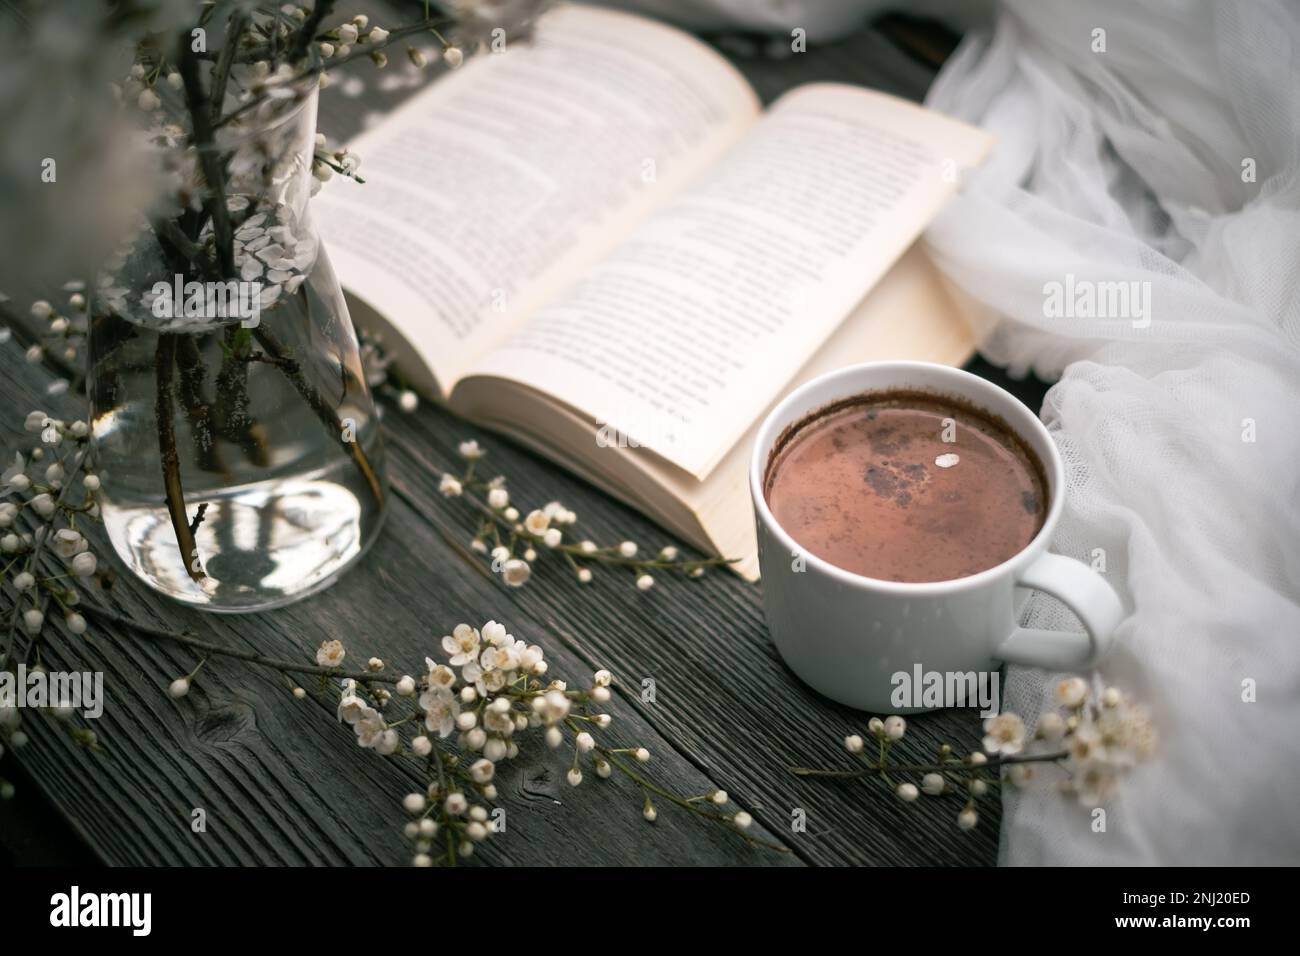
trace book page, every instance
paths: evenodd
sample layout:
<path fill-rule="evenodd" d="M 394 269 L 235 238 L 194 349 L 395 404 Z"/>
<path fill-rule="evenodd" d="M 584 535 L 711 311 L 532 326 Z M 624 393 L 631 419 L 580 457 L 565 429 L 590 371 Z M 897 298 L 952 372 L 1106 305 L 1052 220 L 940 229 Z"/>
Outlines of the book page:
<path fill-rule="evenodd" d="M 435 83 L 349 146 L 361 156 L 364 185 L 335 178 L 311 204 L 342 285 L 401 332 L 447 391 L 465 368 L 540 303 L 570 283 L 667 197 L 709 166 L 738 139 L 759 113 L 758 99 L 737 71 L 708 47 L 681 31 L 623 13 L 561 6 L 540 19 L 533 41 L 508 44 L 505 52 L 482 55 Z"/>
<path fill-rule="evenodd" d="M 956 184 L 961 169 L 978 163 L 991 142 L 986 133 L 893 97 L 841 85 L 821 84 L 798 89 L 782 98 L 720 162 L 646 221 L 559 298 L 538 311 L 476 367 L 473 373 L 512 378 L 560 400 L 638 447 L 648 448 L 699 480 L 704 479 L 863 296 L 924 228 Z"/>

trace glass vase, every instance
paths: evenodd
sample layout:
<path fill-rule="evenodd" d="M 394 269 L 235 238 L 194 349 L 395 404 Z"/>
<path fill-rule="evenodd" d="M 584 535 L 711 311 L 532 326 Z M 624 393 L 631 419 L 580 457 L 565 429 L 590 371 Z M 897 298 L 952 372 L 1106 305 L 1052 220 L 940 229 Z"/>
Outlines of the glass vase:
<path fill-rule="evenodd" d="M 168 160 L 176 197 L 172 207 L 148 217 L 101 274 L 92 304 L 88 374 L 95 460 L 101 483 L 103 520 L 117 554 L 135 577 L 178 601 L 219 612 L 251 612 L 282 606 L 328 586 L 366 551 L 381 529 L 386 496 L 379 425 L 343 295 L 308 214 L 315 146 L 316 90 L 298 90 L 256 114 L 257 126 L 220 130 L 211 144 L 197 150 L 179 136 Z M 205 186 L 210 174 L 223 183 L 215 192 Z"/>

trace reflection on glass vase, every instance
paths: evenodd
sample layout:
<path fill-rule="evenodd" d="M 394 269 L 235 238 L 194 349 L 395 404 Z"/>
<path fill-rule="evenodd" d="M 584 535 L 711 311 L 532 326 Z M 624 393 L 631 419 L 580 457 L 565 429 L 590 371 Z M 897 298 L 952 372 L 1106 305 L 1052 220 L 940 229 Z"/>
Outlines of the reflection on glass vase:
<path fill-rule="evenodd" d="M 181 202 L 163 214 L 151 217 L 109 263 L 93 298 L 88 370 L 96 465 L 102 484 L 102 514 L 115 550 L 133 574 L 172 598 L 216 612 L 258 611 L 283 605 L 327 586 L 363 554 L 379 532 L 386 505 L 379 425 L 342 292 L 308 216 L 315 137 L 316 92 L 303 90 L 257 127 L 218 136 L 208 155 L 180 140 L 166 144 Z M 216 203 L 201 185 L 216 167 L 227 171 Z M 187 181 L 201 198 L 185 202 Z"/>

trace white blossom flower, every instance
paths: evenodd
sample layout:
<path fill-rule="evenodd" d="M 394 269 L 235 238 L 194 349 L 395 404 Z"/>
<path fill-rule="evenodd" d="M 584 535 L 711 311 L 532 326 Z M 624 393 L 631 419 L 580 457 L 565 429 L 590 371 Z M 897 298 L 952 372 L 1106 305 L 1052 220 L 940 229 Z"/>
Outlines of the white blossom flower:
<path fill-rule="evenodd" d="M 388 38 L 390 32 L 380 27 L 375 27 L 370 30 L 368 37 L 370 41 L 377 44 L 385 42 Z"/>
<path fill-rule="evenodd" d="M 443 52 L 443 59 L 447 63 L 448 67 L 454 70 L 461 66 L 464 58 L 463 53 L 460 49 L 454 46 L 447 46 Z"/>
<path fill-rule="evenodd" d="M 403 799 L 403 806 L 406 811 L 412 815 L 421 813 L 425 810 L 426 804 L 426 798 L 424 794 L 412 792 L 406 795 Z"/>
<path fill-rule="evenodd" d="M 24 571 L 14 576 L 12 583 L 15 589 L 19 591 L 24 591 L 32 588 L 35 584 L 35 577 L 30 572 Z"/>
<path fill-rule="evenodd" d="M 468 440 L 460 443 L 458 447 L 459 454 L 466 459 L 472 461 L 477 460 L 483 457 L 485 453 L 476 440 Z"/>
<path fill-rule="evenodd" d="M 44 411 L 38 410 L 34 410 L 27 415 L 24 422 L 24 427 L 26 431 L 33 433 L 39 433 L 46 427 L 50 420 L 48 416 Z"/>
<path fill-rule="evenodd" d="M 1046 741 L 1053 742 L 1061 740 L 1064 736 L 1067 729 L 1065 720 L 1054 710 L 1043 714 L 1039 719 L 1036 731 L 1037 736 Z"/>
<path fill-rule="evenodd" d="M 1082 678 L 1076 676 L 1064 679 L 1057 684 L 1056 695 L 1060 705 L 1073 709 L 1081 705 L 1087 697 L 1088 685 Z"/>
<path fill-rule="evenodd" d="M 416 684 L 413 678 L 408 675 L 403 675 L 396 684 L 395 689 L 398 694 L 405 697 L 414 696 L 416 689 Z"/>
<path fill-rule="evenodd" d="M 1012 764 L 1008 769 L 1008 777 L 1013 784 L 1017 786 L 1024 786 L 1034 777 L 1034 767 L 1029 764 L 1017 763 L 1019 764 Z"/>
<path fill-rule="evenodd" d="M 578 751 L 584 753 L 591 751 L 595 746 L 595 741 L 591 734 L 585 731 L 579 733 L 575 739 L 575 744 Z"/>
<path fill-rule="evenodd" d="M 455 728 L 460 712 L 460 705 L 455 696 L 448 692 L 430 692 L 420 695 L 419 704 L 425 713 L 425 727 L 431 732 L 437 733 L 439 737 L 444 739 L 450 735 Z"/>
<path fill-rule="evenodd" d="M 895 715 L 886 718 L 883 724 L 883 729 L 885 736 L 892 741 L 898 741 L 904 737 L 906 730 L 906 721 L 900 716 Z"/>
<path fill-rule="evenodd" d="M 984 729 L 983 746 L 988 753 L 993 754 L 1013 755 L 1023 750 L 1026 730 L 1022 717 L 1009 711 L 985 720 Z"/>
<path fill-rule="evenodd" d="M 444 803 L 444 809 L 449 815 L 458 816 L 465 814 L 469 806 L 468 801 L 464 794 L 459 792 L 455 792 L 448 795 Z"/>
<path fill-rule="evenodd" d="M 469 768 L 469 772 L 472 778 L 476 783 L 485 784 L 491 781 L 495 772 L 495 766 L 493 762 L 486 758 L 481 758 L 473 763 Z"/>
<path fill-rule="evenodd" d="M 345 44 L 353 44 L 357 42 L 358 36 L 358 28 L 352 23 L 346 23 L 337 28 L 337 33 L 339 42 Z"/>
<path fill-rule="evenodd" d="M 83 536 L 72 528 L 62 528 L 54 534 L 51 543 L 52 550 L 63 559 L 68 560 L 87 548 L 87 544 Z"/>
<path fill-rule="evenodd" d="M 444 636 L 442 640 L 443 650 L 450 655 L 449 662 L 452 666 L 461 666 L 477 659 L 480 649 L 480 632 L 466 624 L 462 623 L 456 626 L 452 635 Z"/>
<path fill-rule="evenodd" d="M 1071 780 L 1080 804 L 1086 807 L 1095 807 L 1106 802 L 1113 792 L 1117 782 L 1117 767 L 1101 761 L 1093 761 L 1074 769 Z"/>
<path fill-rule="evenodd" d="M 461 495 L 463 490 L 461 483 L 457 478 L 448 473 L 443 473 L 440 480 L 438 488 L 439 492 L 445 497 L 456 497 Z"/>
<path fill-rule="evenodd" d="M 353 725 L 354 732 L 356 733 L 358 744 L 364 748 L 377 749 L 382 742 L 385 734 L 388 730 L 386 722 L 382 714 L 372 708 L 366 707 L 361 716 Z"/>
<path fill-rule="evenodd" d="M 21 453 L 15 453 L 14 461 L 0 476 L 0 480 L 3 484 L 0 494 L 8 495 L 14 492 L 23 492 L 30 488 L 30 479 L 25 473 L 25 461 Z"/>
<path fill-rule="evenodd" d="M 71 567 L 74 573 L 80 577 L 89 577 L 95 573 L 97 566 L 97 558 L 92 552 L 84 551 L 75 556 L 72 560 Z"/>
<path fill-rule="evenodd" d="M 511 559 L 505 563 L 502 573 L 503 579 L 508 586 L 515 587 L 521 586 L 530 578 L 531 568 L 527 562 L 519 559 Z"/>
<path fill-rule="evenodd" d="M 539 536 L 544 534 L 549 525 L 550 519 L 542 510 L 533 510 L 524 518 L 524 526 L 528 533 Z"/>
<path fill-rule="evenodd" d="M 921 784 L 921 789 L 926 795 L 936 796 L 940 795 L 944 792 L 946 785 L 944 778 L 940 773 L 934 772 L 924 774 Z"/>
<path fill-rule="evenodd" d="M 489 506 L 495 510 L 501 510 L 506 508 L 509 502 L 509 493 L 505 488 L 497 487 L 490 490 L 487 496 L 487 502 Z"/>
<path fill-rule="evenodd" d="M 316 653 L 316 660 L 319 666 L 332 668 L 341 666 L 346 653 L 343 643 L 338 640 L 330 640 L 322 643 Z"/>
<path fill-rule="evenodd" d="M 47 518 L 53 514 L 56 508 L 55 502 L 51 495 L 47 493 L 42 493 L 33 497 L 29 503 L 32 508 L 40 517 Z"/>

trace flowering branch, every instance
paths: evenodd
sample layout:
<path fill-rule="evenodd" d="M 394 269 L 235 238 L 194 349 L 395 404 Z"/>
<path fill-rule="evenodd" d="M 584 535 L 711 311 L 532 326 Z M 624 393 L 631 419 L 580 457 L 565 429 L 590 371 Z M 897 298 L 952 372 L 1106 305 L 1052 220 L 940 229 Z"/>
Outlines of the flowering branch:
<path fill-rule="evenodd" d="M 905 736 L 907 725 L 903 717 L 872 718 L 867 725 L 874 749 L 858 734 L 844 739 L 845 749 L 864 763 L 860 768 L 844 770 L 791 767 L 790 772 L 798 776 L 840 780 L 879 777 L 905 802 L 915 801 L 922 793 L 933 797 L 956 796 L 964 802 L 956 820 L 961 829 L 972 829 L 978 822 L 976 800 L 1004 782 L 1023 787 L 1034 777 L 1036 764 L 1057 764 L 1063 772 L 1062 790 L 1074 793 L 1082 805 L 1091 807 L 1105 801 L 1114 790 L 1120 775 L 1153 754 L 1157 737 L 1145 709 L 1131 702 L 1116 688 L 1106 688 L 1095 701 L 1090 699 L 1088 683 L 1079 677 L 1068 677 L 1057 684 L 1056 697 L 1061 709 L 1043 713 L 1033 735 L 1027 737 L 1024 719 L 1010 711 L 985 720 L 984 751 L 957 758 L 951 745 L 943 743 L 933 763 L 901 763 L 888 760 L 893 749 Z M 1046 748 L 1032 754 L 1025 749 L 1034 744 Z M 919 784 L 899 778 L 919 775 Z"/>
<path fill-rule="evenodd" d="M 634 573 L 637 588 L 644 591 L 654 586 L 653 570 L 680 572 L 695 579 L 703 575 L 707 567 L 724 566 L 736 560 L 719 557 L 682 559 L 676 546 L 665 546 L 652 558 L 638 558 L 639 545 L 628 539 L 615 546 L 600 547 L 590 540 L 564 543 L 578 517 L 556 500 L 523 516 L 512 504 L 502 476 L 485 481 L 475 477 L 477 464 L 487 453 L 475 440 L 461 442 L 458 451 L 467 464 L 459 476 L 434 469 L 443 497 L 463 499 L 481 518 L 470 547 L 491 557 L 492 569 L 501 574 L 507 585 L 516 587 L 525 584 L 540 553 L 550 551 L 563 556 L 580 583 L 589 583 L 594 577 L 588 563 L 626 567 Z"/>

